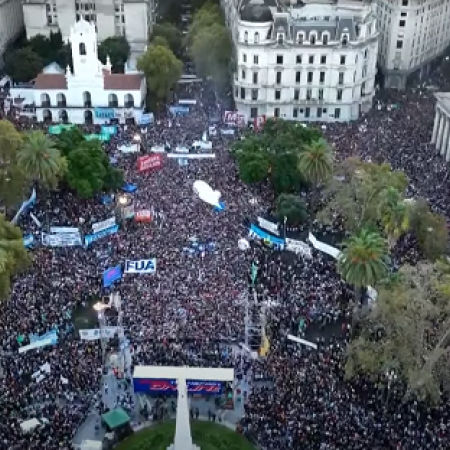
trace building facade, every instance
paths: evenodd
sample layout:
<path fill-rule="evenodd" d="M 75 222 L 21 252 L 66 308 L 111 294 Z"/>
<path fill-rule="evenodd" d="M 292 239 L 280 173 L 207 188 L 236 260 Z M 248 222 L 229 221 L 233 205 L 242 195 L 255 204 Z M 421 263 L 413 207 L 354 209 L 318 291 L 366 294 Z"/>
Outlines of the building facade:
<path fill-rule="evenodd" d="M 450 93 L 442 92 L 435 95 L 437 100 L 435 112 L 435 118 L 432 136 L 432 143 L 435 144 L 437 150 L 448 163 L 450 160 Z"/>
<path fill-rule="evenodd" d="M 30 38 L 38 34 L 47 35 L 60 30 L 64 38 L 74 22 L 83 19 L 88 22 L 92 22 L 96 25 L 99 42 L 111 36 L 126 36 L 131 48 L 132 57 L 144 52 L 155 18 L 155 0 L 22 0 L 22 4 L 27 37 Z"/>
<path fill-rule="evenodd" d="M 76 124 L 91 124 L 124 123 L 128 120 L 133 120 L 139 123 L 143 112 L 146 92 L 146 85 L 145 78 L 139 73 L 111 74 L 111 65 L 108 57 L 108 62 L 105 66 L 98 60 L 97 47 L 97 34 L 93 24 L 80 19 L 71 29 L 70 36 L 73 64 L 73 73 L 68 66 L 65 73 L 58 70 L 57 66 L 53 66 L 43 73 L 39 74 L 33 84 L 29 86 L 14 86 L 10 91 L 11 98 L 16 104 L 18 99 L 23 98 L 28 105 L 27 111 L 30 115 L 34 115 L 38 121 L 71 123 Z"/>
<path fill-rule="evenodd" d="M 22 9 L 20 1 L 12 0 L 0 0 L 0 56 L 3 54 L 8 44 L 16 38 L 18 37 L 22 30 L 24 25 L 24 21 Z"/>
<path fill-rule="evenodd" d="M 305 121 L 347 121 L 357 119 L 359 115 L 371 108 L 375 89 L 375 78 L 379 35 L 376 23 L 375 7 L 371 3 L 349 0 L 294 0 L 287 4 L 277 0 L 222 0 L 227 23 L 231 31 L 236 50 L 236 70 L 234 80 L 234 97 L 237 110 L 249 120 L 262 116 Z"/>
<path fill-rule="evenodd" d="M 380 35 L 379 58 L 379 67 L 384 76 L 384 87 L 402 89 L 406 87 L 407 77 L 412 73 L 418 70 L 428 72 L 430 62 L 442 54 L 450 44 L 450 0 L 378 0 L 378 19 Z"/>

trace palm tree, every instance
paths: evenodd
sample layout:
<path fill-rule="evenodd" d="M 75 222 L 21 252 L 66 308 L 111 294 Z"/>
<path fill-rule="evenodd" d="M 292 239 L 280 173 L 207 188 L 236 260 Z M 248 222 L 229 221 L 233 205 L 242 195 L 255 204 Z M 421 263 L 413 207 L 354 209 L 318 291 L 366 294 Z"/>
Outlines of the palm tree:
<path fill-rule="evenodd" d="M 29 179 L 41 183 L 44 187 L 55 188 L 60 178 L 65 172 L 67 168 L 67 164 L 65 158 L 61 156 L 60 152 L 55 146 L 54 142 L 41 131 L 34 131 L 26 135 L 22 146 L 18 153 L 18 161 L 20 166 L 24 171 Z"/>
<path fill-rule="evenodd" d="M 338 259 L 338 270 L 344 280 L 354 286 L 354 305 L 358 304 L 361 298 L 362 289 L 374 285 L 388 275 L 389 269 L 389 258 L 387 241 L 376 232 L 372 232 L 366 229 L 362 229 L 358 234 L 352 236 L 345 241 L 342 246 L 342 251 Z"/>
<path fill-rule="evenodd" d="M 398 190 L 393 187 L 389 187 L 382 192 L 380 202 L 378 207 L 380 220 L 384 228 L 388 241 L 389 248 L 392 249 L 400 236 L 409 229 L 409 209 L 402 196 Z"/>
<path fill-rule="evenodd" d="M 308 182 L 312 184 L 311 213 L 311 218 L 315 211 L 318 202 L 319 186 L 330 178 L 333 171 L 333 153 L 331 148 L 325 139 L 320 138 L 305 146 L 302 152 L 299 153 L 298 160 L 298 168 Z"/>

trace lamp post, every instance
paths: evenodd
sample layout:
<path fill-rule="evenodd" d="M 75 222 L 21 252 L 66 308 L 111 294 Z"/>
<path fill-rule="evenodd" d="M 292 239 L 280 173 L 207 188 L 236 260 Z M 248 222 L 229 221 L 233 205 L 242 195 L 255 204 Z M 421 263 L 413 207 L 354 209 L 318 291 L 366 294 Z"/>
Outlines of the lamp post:
<path fill-rule="evenodd" d="M 388 403 L 390 395 L 392 384 L 392 383 L 396 381 L 397 377 L 397 375 L 394 370 L 390 369 L 392 370 L 386 370 L 385 374 L 388 382 L 387 386 L 388 392 L 387 390 L 386 404 Z"/>
<path fill-rule="evenodd" d="M 130 195 L 123 193 L 125 194 L 120 194 L 117 199 L 116 205 L 117 207 L 117 213 L 122 221 L 126 220 L 130 215 L 130 210 L 132 202 L 132 199 Z"/>
<path fill-rule="evenodd" d="M 106 352 L 106 342 L 105 329 L 107 325 L 106 317 L 105 312 L 110 306 L 105 304 L 101 302 L 97 302 L 93 307 L 96 312 L 97 312 L 100 329 L 100 339 L 102 351 L 102 364 L 106 363 L 105 362 Z"/>

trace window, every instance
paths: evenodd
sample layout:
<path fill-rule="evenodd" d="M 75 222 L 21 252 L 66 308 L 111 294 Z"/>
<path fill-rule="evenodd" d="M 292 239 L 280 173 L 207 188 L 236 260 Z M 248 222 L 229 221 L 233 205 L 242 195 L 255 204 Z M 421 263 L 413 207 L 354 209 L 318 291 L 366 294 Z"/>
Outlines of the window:
<path fill-rule="evenodd" d="M 275 100 L 280 100 L 281 98 L 281 91 L 280 89 L 276 89 L 275 92 Z"/>
<path fill-rule="evenodd" d="M 294 92 L 294 100 L 298 101 L 300 96 L 300 91 L 299 89 L 295 89 Z"/>
<path fill-rule="evenodd" d="M 321 118 L 322 116 L 322 108 L 317 108 L 317 118 Z"/>
<path fill-rule="evenodd" d="M 282 77 L 282 73 L 280 72 L 276 72 L 276 84 L 281 84 Z"/>
<path fill-rule="evenodd" d="M 247 61 L 247 56 L 245 53 L 242 55 L 243 61 L 245 64 Z"/>
<path fill-rule="evenodd" d="M 324 90 L 323 89 L 319 89 L 318 92 L 318 96 L 319 100 L 323 100 L 323 99 Z"/>
<path fill-rule="evenodd" d="M 408 6 L 408 0 L 402 0 L 402 6 Z"/>
<path fill-rule="evenodd" d="M 277 55 L 276 59 L 276 63 L 279 65 L 282 65 L 283 63 L 283 55 Z"/>
<path fill-rule="evenodd" d="M 302 55 L 297 55 L 296 58 L 296 63 L 298 64 L 302 64 Z"/>
<path fill-rule="evenodd" d="M 403 41 L 399 40 L 397 40 L 396 44 L 396 48 L 398 49 L 402 49 L 403 45 Z"/>
<path fill-rule="evenodd" d="M 345 65 L 346 61 L 346 57 L 345 55 L 341 55 L 340 58 L 340 65 Z"/>
<path fill-rule="evenodd" d="M 315 45 L 316 41 L 316 36 L 315 34 L 311 34 L 310 37 L 310 43 L 311 45 Z"/>
<path fill-rule="evenodd" d="M 307 75 L 307 83 L 312 83 L 313 79 L 313 72 L 308 72 Z"/>
<path fill-rule="evenodd" d="M 278 33 L 277 36 L 277 41 L 278 45 L 283 45 L 284 41 L 284 34 L 282 33 Z"/>
<path fill-rule="evenodd" d="M 245 88 L 241 88 L 240 91 L 240 95 L 241 99 L 245 99 Z"/>
<path fill-rule="evenodd" d="M 250 118 L 257 118 L 258 114 L 258 108 L 252 107 L 250 111 L 251 112 L 250 116 L 252 117 Z"/>
<path fill-rule="evenodd" d="M 342 37 L 341 41 L 342 45 L 346 46 L 348 43 L 349 38 L 347 34 L 343 34 Z"/>
<path fill-rule="evenodd" d="M 304 40 L 304 36 L 303 33 L 298 33 L 297 38 L 298 43 L 301 45 L 302 45 Z"/>
<path fill-rule="evenodd" d="M 311 89 L 307 89 L 306 92 L 306 100 L 311 100 L 312 98 L 312 91 Z"/>
<path fill-rule="evenodd" d="M 335 108 L 334 113 L 334 117 L 335 119 L 339 119 L 340 118 L 341 110 L 340 108 Z"/>
<path fill-rule="evenodd" d="M 339 101 L 343 100 L 342 99 L 343 94 L 343 90 L 341 89 L 337 89 L 336 99 Z"/>
<path fill-rule="evenodd" d="M 239 88 L 237 87 L 235 87 L 235 98 L 238 98 L 239 94 Z"/>
<path fill-rule="evenodd" d="M 338 80 L 338 84 L 340 85 L 344 84 L 344 72 L 339 72 Z"/>
<path fill-rule="evenodd" d="M 309 118 L 310 116 L 310 109 L 311 108 L 307 107 L 305 109 L 305 118 Z"/>
<path fill-rule="evenodd" d="M 241 72 L 241 77 L 244 81 L 246 77 L 246 71 L 243 69 Z"/>
<path fill-rule="evenodd" d="M 254 55 L 253 58 L 253 63 L 256 65 L 260 64 L 259 63 L 259 59 L 258 55 Z"/>
<path fill-rule="evenodd" d="M 248 43 L 248 32 L 246 32 L 248 31 L 244 32 L 244 42 L 247 43 Z"/>
<path fill-rule="evenodd" d="M 296 73 L 296 79 L 295 77 L 296 83 L 300 83 L 301 79 L 301 73 L 302 72 L 298 71 Z"/>
<path fill-rule="evenodd" d="M 309 64 L 314 64 L 314 55 L 310 55 L 308 59 Z"/>
<path fill-rule="evenodd" d="M 402 12 L 401 15 L 401 17 L 407 17 L 407 13 L 406 12 Z"/>
<path fill-rule="evenodd" d="M 79 46 L 79 54 L 82 55 L 86 55 L 86 47 L 84 43 L 80 43 Z"/>
<path fill-rule="evenodd" d="M 399 22 L 399 26 L 401 27 L 405 27 L 405 25 L 406 21 L 404 20 L 400 20 Z"/>
<path fill-rule="evenodd" d="M 325 72 L 323 71 L 321 71 L 319 75 L 319 81 L 322 85 L 325 81 Z"/>
<path fill-rule="evenodd" d="M 253 74 L 253 84 L 258 84 L 258 74 L 259 73 L 255 72 Z"/>
<path fill-rule="evenodd" d="M 320 64 L 326 64 L 327 57 L 326 56 L 326 55 L 321 55 L 320 62 Z"/>
<path fill-rule="evenodd" d="M 258 89 L 252 89 L 252 99 L 253 101 L 257 101 L 258 99 Z"/>
<path fill-rule="evenodd" d="M 325 32 L 322 36 L 322 41 L 323 45 L 327 45 L 328 43 L 328 34 L 326 33 Z"/>
<path fill-rule="evenodd" d="M 298 108 L 294 108 L 293 111 L 293 117 L 296 118 L 298 117 Z"/>
<path fill-rule="evenodd" d="M 257 32 L 255 32 L 254 37 L 254 43 L 259 43 L 259 33 Z"/>
<path fill-rule="evenodd" d="M 275 108 L 274 111 L 274 117 L 279 118 L 280 116 L 280 110 L 279 108 Z"/>

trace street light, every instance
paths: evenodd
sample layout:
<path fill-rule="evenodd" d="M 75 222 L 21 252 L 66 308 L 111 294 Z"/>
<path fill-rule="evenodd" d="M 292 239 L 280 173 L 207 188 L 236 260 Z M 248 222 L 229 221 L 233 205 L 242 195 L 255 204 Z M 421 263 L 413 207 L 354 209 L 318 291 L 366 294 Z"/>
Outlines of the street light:
<path fill-rule="evenodd" d="M 106 317 L 105 313 L 106 309 L 110 308 L 110 306 L 103 303 L 99 301 L 92 306 L 97 313 L 100 329 L 100 339 L 102 351 L 102 364 L 106 363 L 105 362 L 106 350 L 106 337 L 104 331 L 106 324 Z"/>
<path fill-rule="evenodd" d="M 390 369 L 392 370 L 386 370 L 385 374 L 388 382 L 387 388 L 388 390 L 387 394 L 386 403 L 388 403 L 390 395 L 392 383 L 396 381 L 397 377 L 397 375 L 394 370 Z"/>

